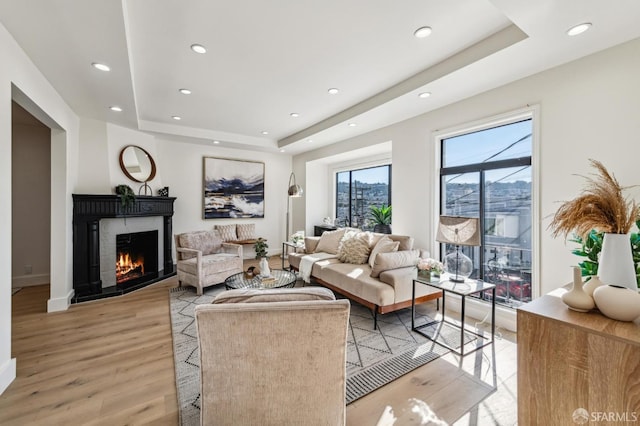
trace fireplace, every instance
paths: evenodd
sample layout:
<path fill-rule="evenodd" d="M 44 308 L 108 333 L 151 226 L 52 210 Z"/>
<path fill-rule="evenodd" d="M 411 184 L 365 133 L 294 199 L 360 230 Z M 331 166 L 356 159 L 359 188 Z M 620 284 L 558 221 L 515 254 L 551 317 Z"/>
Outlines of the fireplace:
<path fill-rule="evenodd" d="M 133 206 L 123 206 L 119 195 L 73 194 L 73 280 L 74 296 L 71 303 L 76 303 L 125 294 L 171 276 L 175 275 L 172 254 L 172 222 L 174 197 L 136 196 Z M 136 248 L 123 249 L 123 262 L 127 256 L 132 263 L 139 263 L 143 262 L 143 266 L 136 265 L 122 266 L 120 273 L 124 278 L 116 281 L 117 254 L 118 248 L 117 236 L 121 234 L 154 233 L 152 248 L 144 248 L 141 255 Z M 121 241 L 138 245 L 138 237 L 123 237 Z"/>
<path fill-rule="evenodd" d="M 139 232 L 120 234 L 116 235 L 116 285 L 122 287 L 126 288 L 158 277 L 158 230 L 153 231 Z"/>

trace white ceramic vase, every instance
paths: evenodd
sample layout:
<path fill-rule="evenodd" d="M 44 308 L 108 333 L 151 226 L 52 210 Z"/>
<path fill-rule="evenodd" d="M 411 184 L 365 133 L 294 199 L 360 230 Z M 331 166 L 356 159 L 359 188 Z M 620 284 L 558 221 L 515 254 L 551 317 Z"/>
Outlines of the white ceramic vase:
<path fill-rule="evenodd" d="M 259 264 L 260 274 L 261 277 L 269 277 L 271 274 L 267 258 L 263 257 L 260 260 Z"/>
<path fill-rule="evenodd" d="M 605 284 L 614 286 L 625 287 L 636 292 L 638 290 L 635 271 L 635 267 L 632 255 L 630 238 L 628 234 L 621 234 L 605 233 L 603 240 L 602 248 L 599 259 L 598 274 L 601 281 Z"/>
<path fill-rule="evenodd" d="M 580 268 L 576 266 L 577 267 L 573 267 L 573 284 L 571 290 L 562 295 L 562 301 L 567 305 L 569 309 L 580 312 L 587 312 L 595 307 L 593 298 L 584 291 Z"/>
<path fill-rule="evenodd" d="M 583 288 L 587 295 L 593 297 L 594 290 L 599 287 L 604 285 L 604 284 L 597 275 L 593 275 L 589 280 L 584 283 Z"/>
<path fill-rule="evenodd" d="M 633 321 L 640 316 L 640 294 L 636 291 L 624 287 L 605 285 L 595 289 L 593 297 L 598 308 L 604 315 L 612 319 L 622 321 Z"/>

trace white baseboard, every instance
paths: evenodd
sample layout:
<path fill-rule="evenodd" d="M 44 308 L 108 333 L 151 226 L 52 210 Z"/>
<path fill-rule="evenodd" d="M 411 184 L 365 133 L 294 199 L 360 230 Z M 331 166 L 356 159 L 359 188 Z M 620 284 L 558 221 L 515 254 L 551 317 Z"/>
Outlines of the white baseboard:
<path fill-rule="evenodd" d="M 48 300 L 47 305 L 47 311 L 48 313 L 67 310 L 71 303 L 71 301 L 75 293 L 72 288 L 65 297 L 59 298 L 52 298 Z"/>
<path fill-rule="evenodd" d="M 6 361 L 0 368 L 0 396 L 16 378 L 16 360 L 17 359 L 13 358 Z"/>
<path fill-rule="evenodd" d="M 30 275 L 16 276 L 12 277 L 12 288 L 20 287 L 24 287 L 41 285 L 50 283 L 50 274 L 37 274 L 35 275 Z"/>

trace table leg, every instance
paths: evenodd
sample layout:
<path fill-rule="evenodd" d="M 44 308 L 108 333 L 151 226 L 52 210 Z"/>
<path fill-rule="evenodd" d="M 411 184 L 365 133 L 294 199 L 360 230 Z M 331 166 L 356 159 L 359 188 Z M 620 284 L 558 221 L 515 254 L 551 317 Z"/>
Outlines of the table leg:
<path fill-rule="evenodd" d="M 460 355 L 464 357 L 464 341 L 465 319 L 465 312 L 466 296 L 462 295 L 461 298 L 461 338 Z"/>
<path fill-rule="evenodd" d="M 415 329 L 415 300 L 416 284 L 416 280 L 412 280 L 412 294 L 411 313 L 412 317 L 411 318 L 411 326 L 412 330 Z"/>

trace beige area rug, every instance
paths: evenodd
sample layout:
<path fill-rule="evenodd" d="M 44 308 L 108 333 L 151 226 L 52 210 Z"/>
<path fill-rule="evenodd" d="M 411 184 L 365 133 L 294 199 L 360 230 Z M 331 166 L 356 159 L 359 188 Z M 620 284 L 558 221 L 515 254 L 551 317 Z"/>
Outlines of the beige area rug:
<path fill-rule="evenodd" d="M 448 350 L 411 331 L 411 309 L 405 309 L 392 313 L 378 316 L 378 329 L 373 331 L 373 318 L 370 310 L 352 301 L 349 325 L 347 364 L 347 404 L 352 402 L 409 372 L 445 354 Z M 193 287 L 171 288 L 170 301 L 174 353 L 180 424 L 186 426 L 199 424 L 200 408 L 200 398 L 199 353 L 193 312 L 196 305 L 210 303 L 218 293 L 224 291 L 223 285 L 206 288 L 203 295 L 198 297 Z M 459 332 L 443 333 L 438 339 L 447 339 L 448 343 L 459 342 Z M 428 316 L 416 317 L 417 325 L 433 321 Z M 428 332 L 429 327 L 421 330 Z"/>

